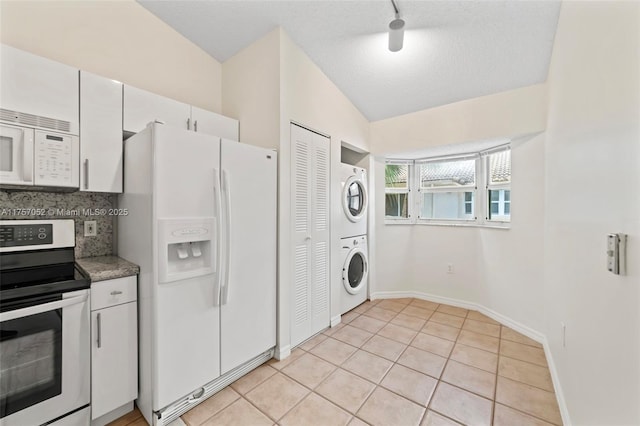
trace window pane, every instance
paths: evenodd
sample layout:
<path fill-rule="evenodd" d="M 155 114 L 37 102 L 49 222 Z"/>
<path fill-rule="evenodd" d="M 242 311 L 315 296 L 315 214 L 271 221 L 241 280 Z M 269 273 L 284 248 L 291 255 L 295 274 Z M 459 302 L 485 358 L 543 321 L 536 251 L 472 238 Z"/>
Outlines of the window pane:
<path fill-rule="evenodd" d="M 385 167 L 385 187 L 389 189 L 393 188 L 396 189 L 404 189 L 408 188 L 408 165 L 404 164 L 387 164 Z"/>
<path fill-rule="evenodd" d="M 422 188 L 447 187 L 475 186 L 475 168 L 476 160 L 472 159 L 470 160 L 457 160 L 425 163 L 420 165 L 420 179 Z"/>
<path fill-rule="evenodd" d="M 399 193 L 401 194 L 385 194 L 385 215 L 389 217 L 404 218 L 408 218 L 408 194 L 404 193 L 405 194 Z"/>
<path fill-rule="evenodd" d="M 511 183 L 511 150 L 508 150 L 489 155 L 489 184 Z"/>
<path fill-rule="evenodd" d="M 474 219 L 473 208 L 473 192 L 439 192 L 435 193 L 423 193 L 421 208 L 421 218 L 432 219 L 460 219 L 465 220 Z M 469 196 L 470 201 L 466 201 Z"/>
<path fill-rule="evenodd" d="M 510 221 L 510 190 L 501 189 L 499 190 L 489 190 L 488 192 L 489 200 L 488 219 L 498 221 Z"/>

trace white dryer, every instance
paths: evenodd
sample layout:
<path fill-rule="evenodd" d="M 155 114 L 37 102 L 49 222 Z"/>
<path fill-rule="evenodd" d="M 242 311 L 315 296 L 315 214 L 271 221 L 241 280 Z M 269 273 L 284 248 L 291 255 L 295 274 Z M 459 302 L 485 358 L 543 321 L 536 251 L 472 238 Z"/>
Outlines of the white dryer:
<path fill-rule="evenodd" d="M 348 237 L 341 239 L 343 266 L 342 264 L 341 308 L 341 314 L 346 313 L 360 304 L 366 301 L 368 288 L 368 261 L 367 236 Z"/>
<path fill-rule="evenodd" d="M 367 206 L 368 202 L 367 189 L 367 178 L 365 169 L 342 163 L 341 166 L 341 184 L 342 188 L 341 197 L 341 202 L 343 210 L 342 228 L 341 237 L 347 237 L 365 235 L 367 234 Z"/>

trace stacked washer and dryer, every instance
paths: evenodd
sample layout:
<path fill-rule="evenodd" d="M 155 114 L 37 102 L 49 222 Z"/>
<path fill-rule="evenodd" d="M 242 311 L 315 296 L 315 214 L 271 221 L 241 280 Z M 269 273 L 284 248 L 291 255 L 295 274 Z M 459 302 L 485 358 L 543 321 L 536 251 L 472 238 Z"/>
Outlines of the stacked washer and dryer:
<path fill-rule="evenodd" d="M 367 183 L 366 170 L 352 165 L 341 163 L 342 204 L 343 212 L 341 224 L 341 247 L 342 261 L 341 312 L 343 314 L 366 301 L 368 289 L 367 209 L 368 200 L 367 193 Z"/>

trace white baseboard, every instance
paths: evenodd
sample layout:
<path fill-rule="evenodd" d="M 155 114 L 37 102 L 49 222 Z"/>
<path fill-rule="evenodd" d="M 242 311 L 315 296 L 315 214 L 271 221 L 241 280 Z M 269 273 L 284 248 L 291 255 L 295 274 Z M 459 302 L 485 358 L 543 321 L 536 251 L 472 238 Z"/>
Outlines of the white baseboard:
<path fill-rule="evenodd" d="M 275 352 L 275 358 L 278 360 L 282 360 L 288 357 L 291 353 L 291 345 L 287 345 L 283 347 L 276 347 Z"/>
<path fill-rule="evenodd" d="M 332 328 L 336 326 L 340 323 L 341 323 L 341 315 L 336 315 L 338 316 L 332 317 L 330 323 L 330 327 L 332 327 Z"/>
<path fill-rule="evenodd" d="M 557 370 L 555 364 L 546 336 L 543 337 L 544 342 L 542 342 L 545 354 L 549 368 L 561 415 L 563 423 L 566 426 L 572 425 L 569 413 Z"/>
<path fill-rule="evenodd" d="M 544 334 L 508 317 L 477 303 L 420 292 L 410 291 L 383 291 L 381 292 L 375 292 L 370 295 L 371 300 L 380 299 L 409 298 L 414 298 L 433 302 L 440 303 L 477 311 L 487 316 L 542 344 L 549 367 L 560 411 L 564 425 L 571 425 L 571 421 L 555 364 L 549 348 L 548 342 Z"/>

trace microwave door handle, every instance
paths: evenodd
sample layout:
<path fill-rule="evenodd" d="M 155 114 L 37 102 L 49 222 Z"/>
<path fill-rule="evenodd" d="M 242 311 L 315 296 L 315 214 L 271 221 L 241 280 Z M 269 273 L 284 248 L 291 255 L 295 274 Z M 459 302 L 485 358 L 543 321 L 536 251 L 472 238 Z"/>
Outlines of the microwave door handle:
<path fill-rule="evenodd" d="M 34 159 L 33 150 L 34 148 L 33 143 L 33 139 L 27 140 L 27 136 L 26 132 L 22 129 L 22 153 L 23 175 L 22 177 L 24 182 L 32 182 L 33 178 L 33 167 Z"/>
<path fill-rule="evenodd" d="M 85 302 L 87 298 L 86 294 L 83 295 L 57 301 L 47 303 L 9 311 L 0 313 L 0 323 L 33 315 L 47 312 L 71 306 L 80 303 Z"/>

